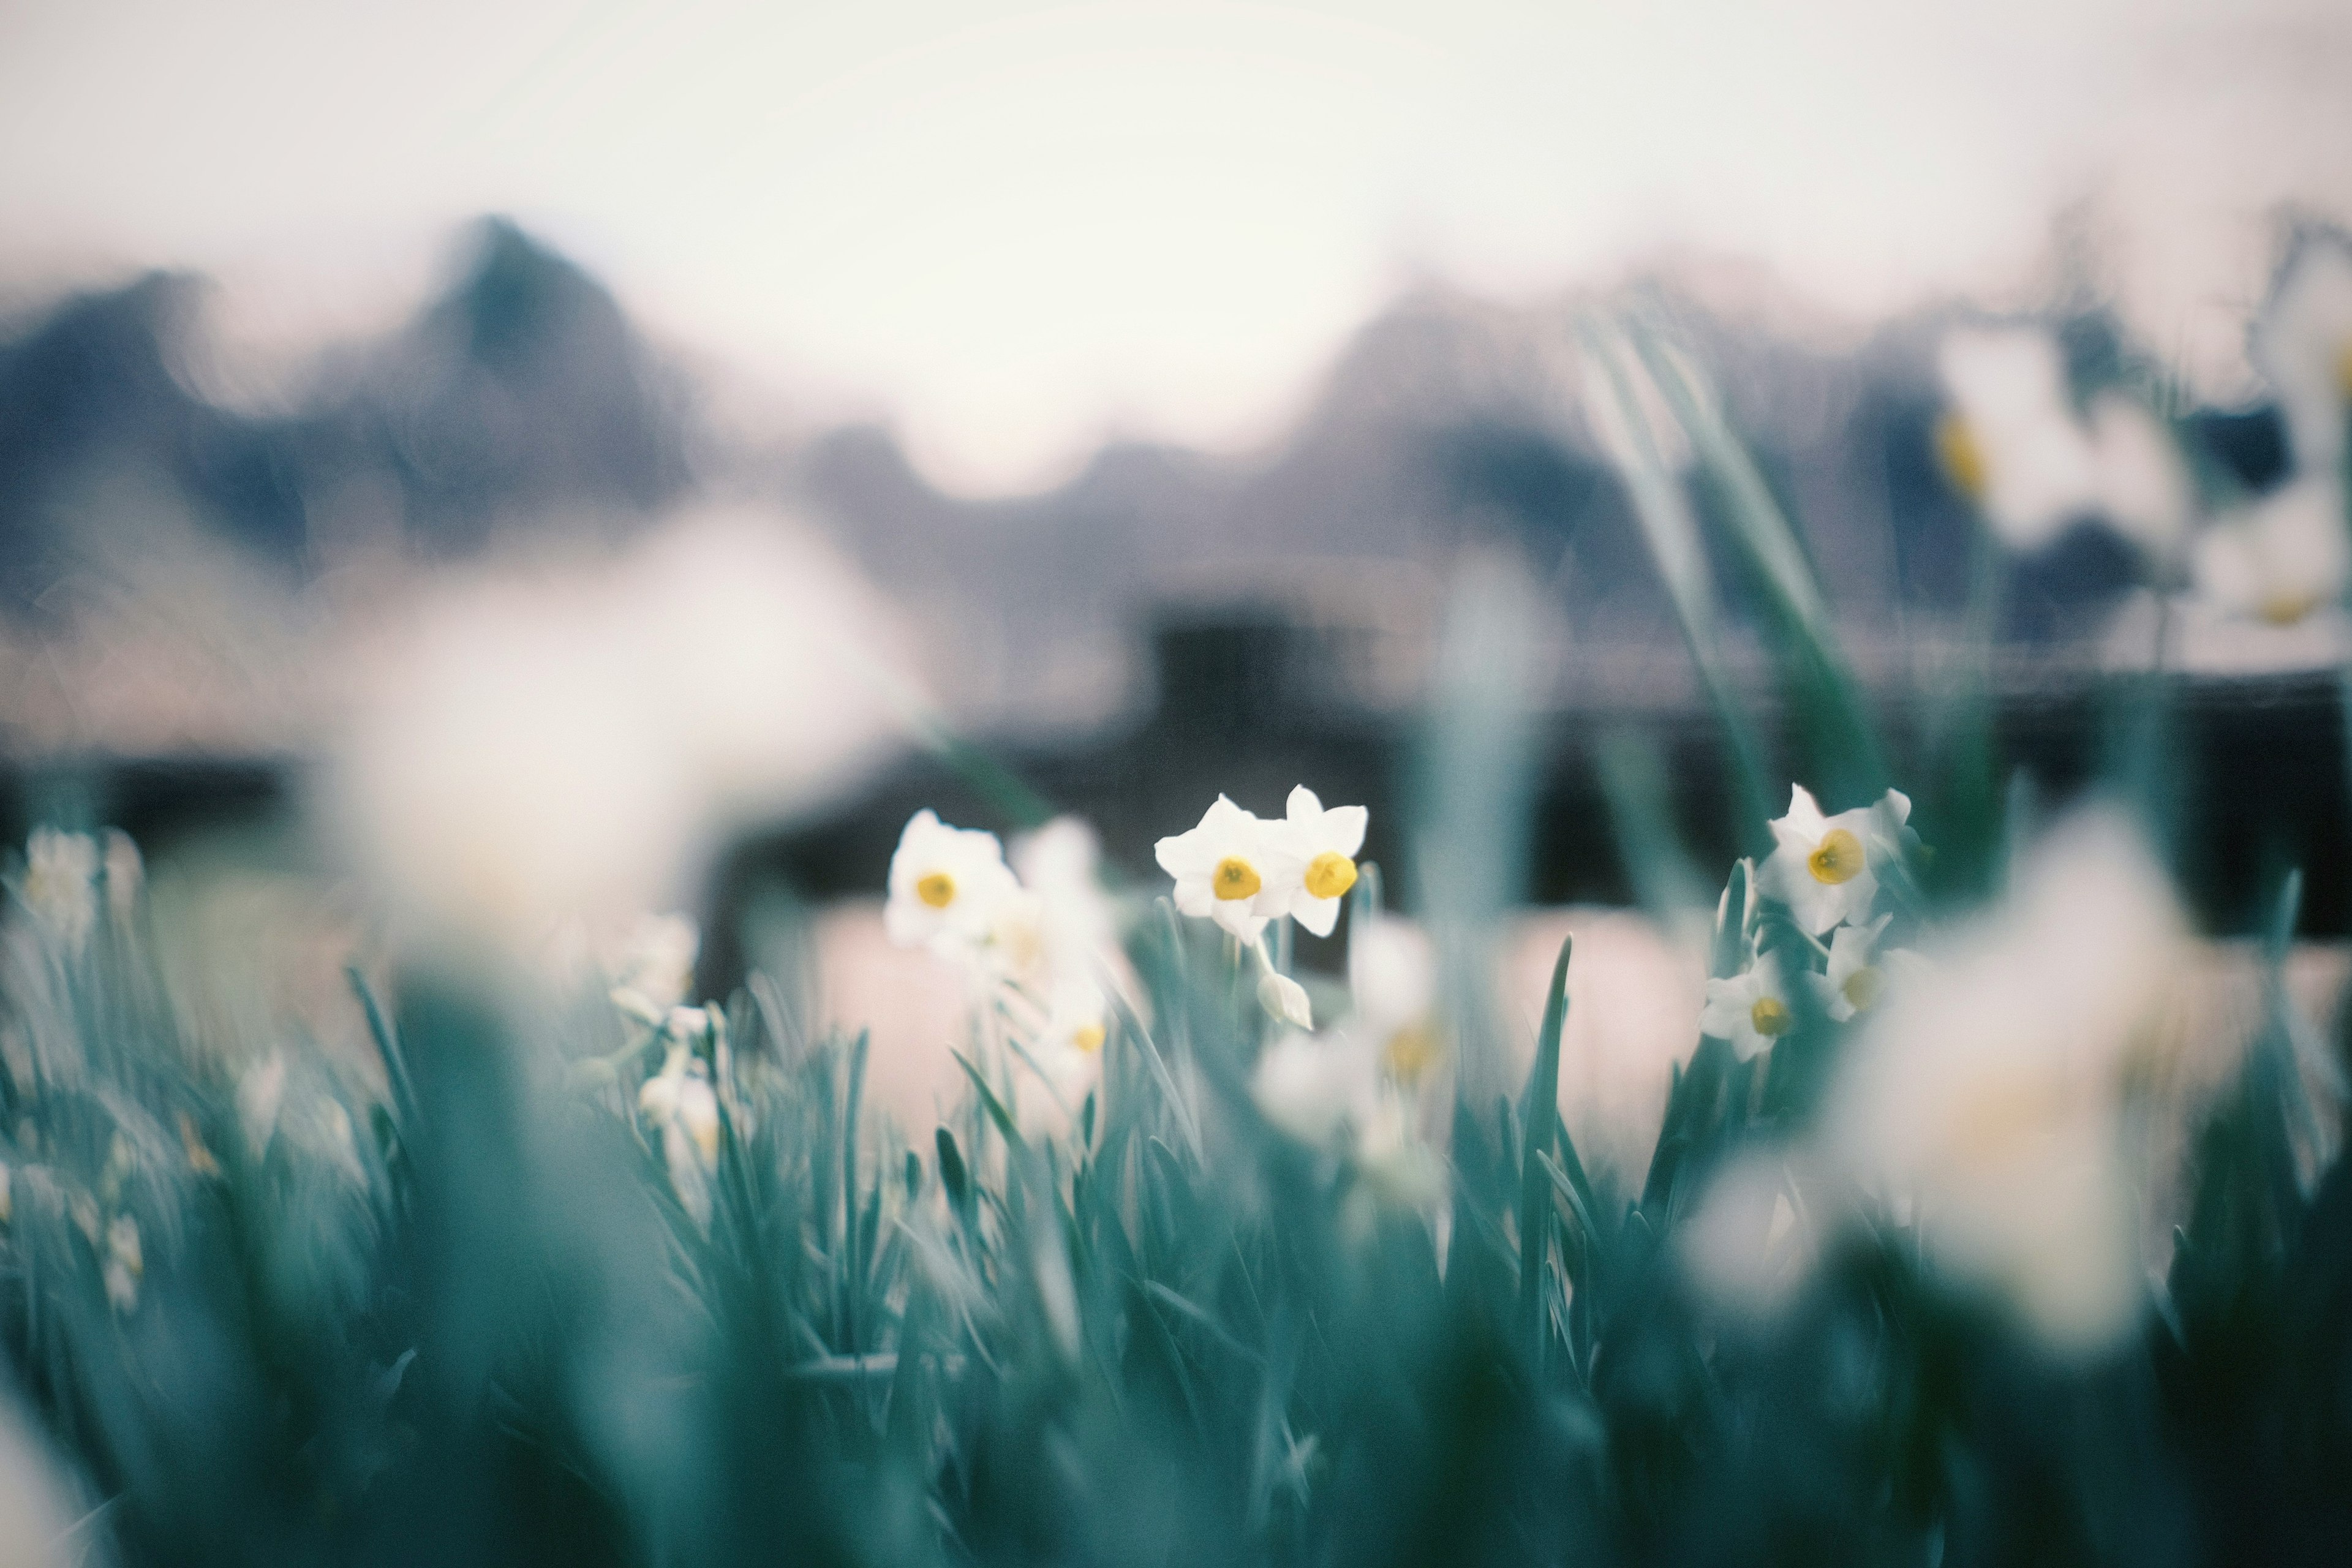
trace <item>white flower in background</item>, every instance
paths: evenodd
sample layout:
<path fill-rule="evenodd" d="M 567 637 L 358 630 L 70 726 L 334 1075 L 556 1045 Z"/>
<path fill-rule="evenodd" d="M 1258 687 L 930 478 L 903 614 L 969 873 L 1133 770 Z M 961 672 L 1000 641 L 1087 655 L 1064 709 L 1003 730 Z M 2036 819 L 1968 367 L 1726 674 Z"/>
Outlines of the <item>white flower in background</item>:
<path fill-rule="evenodd" d="M 1196 827 L 1181 835 L 1160 838 L 1154 848 L 1159 865 L 1175 880 L 1174 903 L 1187 916 L 1208 917 L 1245 943 L 1256 942 L 1269 920 L 1288 912 L 1303 884 L 1304 863 L 1276 832 L 1276 825 L 1265 823 L 1221 795 Z"/>
<path fill-rule="evenodd" d="M 1097 873 L 1098 851 L 1093 828 L 1078 818 L 1064 816 L 1014 840 L 1007 852 L 1021 888 L 1003 903 L 982 948 L 986 970 L 1051 999 L 1073 985 L 1101 998 L 1103 980 L 1119 985 L 1129 972 L 1118 943 L 1117 921 Z"/>
<path fill-rule="evenodd" d="M 1784 969 L 1776 954 L 1761 953 L 1748 970 L 1729 979 L 1709 979 L 1700 1025 L 1703 1033 L 1729 1042 L 1738 1060 L 1751 1060 L 1793 1027 L 1796 1021 Z"/>
<path fill-rule="evenodd" d="M 2249 508 L 2206 529 L 2194 542 L 2193 574 L 2200 592 L 2225 612 L 2281 626 L 2293 625 L 2315 609 L 2339 602 L 2352 578 L 2352 541 L 2348 541 L 2345 497 L 2341 487 L 2327 476 L 2311 475 L 2295 480 L 2257 500 Z"/>
<path fill-rule="evenodd" d="M 696 922 L 683 914 L 647 914 L 640 917 L 607 961 L 606 969 L 612 981 L 611 998 L 618 1008 L 650 1027 L 658 1026 L 669 1010 L 688 1000 L 700 942 Z"/>
<path fill-rule="evenodd" d="M 2352 248 L 2331 236 L 2307 239 L 2296 252 L 2252 334 L 2252 354 L 2276 390 L 2298 468 L 2307 473 L 2333 472 L 2343 452 L 2347 416 L 2352 416 Z"/>
<path fill-rule="evenodd" d="M 1079 975 L 1069 975 L 1055 984 L 1041 1041 L 1049 1047 L 1092 1058 L 1100 1052 L 1108 1037 L 1108 1001 L 1101 986 Z"/>
<path fill-rule="evenodd" d="M 1444 1163 L 1417 1132 L 1412 1104 L 1398 1092 L 1377 1092 L 1359 1132 L 1355 1151 L 1357 1168 L 1374 1196 L 1399 1208 L 1425 1209 L 1443 1201 L 1447 1187 Z"/>
<path fill-rule="evenodd" d="M 2052 542 L 2071 520 L 2096 510 L 2101 500 L 2097 457 L 2069 401 L 2063 361 L 2055 342 L 2039 329 L 1958 329 L 1945 337 L 1938 365 L 1954 409 L 1937 429 L 1937 455 L 1952 482 L 1979 503 L 2002 540 L 2016 550 L 2032 552 Z"/>
<path fill-rule="evenodd" d="M 1820 1152 L 1890 1200 L 1913 1202 L 1933 1253 L 1958 1276 L 2002 1295 L 2048 1343 L 2064 1352 L 2095 1350 L 2130 1328 L 2144 1294 L 2135 1215 L 2123 1160 L 2121 1094 L 2134 1050 L 2161 1004 L 2185 929 L 2168 881 L 2130 824 L 2095 810 L 2063 820 L 2014 864 L 2009 901 L 1958 935 L 1936 963 L 1904 975 L 1843 1058 L 1821 1122 Z"/>
<path fill-rule="evenodd" d="M 1789 813 L 1769 824 L 1778 846 L 1757 873 L 1759 889 L 1787 905 L 1808 933 L 1819 936 L 1843 921 L 1858 922 L 1868 918 L 1878 889 L 1877 868 L 1897 859 L 1916 837 L 1906 826 L 1911 804 L 1905 795 L 1890 789 L 1877 804 L 1825 817 L 1813 796 L 1802 785 L 1793 785 Z"/>
<path fill-rule="evenodd" d="M 1877 945 L 1892 916 L 1886 914 L 1866 926 L 1842 925 L 1832 936 L 1825 973 L 1806 976 L 1830 1017 L 1843 1023 L 1879 1005 L 1891 986 L 1900 984 L 1924 966 L 1927 961 L 1909 950 L 1893 949 L 1879 953 Z"/>
<path fill-rule="evenodd" d="M 1020 892 L 1019 884 L 1003 860 L 1000 842 L 992 833 L 946 826 L 927 808 L 909 819 L 889 865 L 885 924 L 890 941 L 903 946 L 927 945 L 947 956 L 969 953 L 987 940 L 1006 903 Z"/>
<path fill-rule="evenodd" d="M 1742 1316 L 1769 1318 L 1788 1302 L 1812 1259 L 1818 1242 L 1789 1199 L 1790 1181 L 1780 1152 L 1754 1151 L 1733 1157 L 1708 1183 L 1694 1212 L 1673 1230 L 1674 1245 L 1696 1286 L 1721 1310 Z"/>
<path fill-rule="evenodd" d="M 1055 984 L 1045 1019 L 1023 1058 L 1043 1083 L 1045 1094 L 1020 1094 L 1015 1110 L 1024 1135 L 1041 1136 L 1065 1130 L 1101 1076 L 1103 1048 L 1108 1037 L 1108 1000 L 1101 986 L 1080 975 L 1066 976 Z"/>
<path fill-rule="evenodd" d="M 1349 1129 L 1362 1126 L 1378 1097 L 1377 1058 L 1360 1042 L 1343 1035 L 1314 1036 L 1298 1032 L 1283 1035 L 1265 1048 L 1252 1075 L 1251 1090 L 1254 1100 L 1273 1125 L 1301 1143 L 1318 1150 L 1337 1152 Z"/>
<path fill-rule="evenodd" d="M 704 1063 L 695 1057 L 684 1035 L 673 1035 L 662 1068 L 640 1087 L 638 1110 L 658 1135 L 673 1191 L 698 1225 L 708 1225 L 710 1212 L 708 1176 L 715 1170 L 719 1144 L 720 1124 L 718 1101 Z"/>
<path fill-rule="evenodd" d="M 1382 1067 L 1402 1083 L 1420 1082 L 1443 1058 L 1445 1047 L 1436 1016 L 1435 960 L 1427 938 L 1409 922 L 1385 916 L 1350 931 L 1349 962 L 1354 1010 L 1348 1025 L 1350 1033 L 1361 1037 L 1377 1052 Z"/>
<path fill-rule="evenodd" d="M 90 835 L 45 828 L 35 829 L 27 841 L 27 868 L 20 893 L 26 904 L 60 937 L 67 948 L 78 951 L 87 940 L 96 921 L 96 881 L 101 858 L 98 841 Z"/>
<path fill-rule="evenodd" d="M 1356 861 L 1368 826 L 1368 810 L 1360 805 L 1324 808 L 1316 794 L 1302 784 L 1294 788 L 1286 803 L 1286 817 L 1277 832 L 1302 868 L 1300 882 L 1288 909 L 1299 924 L 1318 936 L 1329 936 L 1339 917 L 1341 900 L 1359 879 Z"/>
<path fill-rule="evenodd" d="M 140 1281 L 143 1276 L 143 1257 L 139 1228 L 134 1218 L 127 1214 L 115 1215 L 106 1226 L 106 1253 L 102 1268 L 103 1283 L 109 1301 L 116 1311 L 127 1314 L 137 1308 Z"/>
<path fill-rule="evenodd" d="M 2195 494 L 2189 470 L 2170 433 L 2154 414 L 2129 396 L 2110 390 L 2092 399 L 2089 416 L 2100 510 L 2112 526 L 2158 562 L 2176 561 L 2195 515 Z"/>
<path fill-rule="evenodd" d="M 257 1161 L 264 1155 L 276 1131 L 289 1069 L 288 1058 L 282 1050 L 273 1050 L 268 1058 L 247 1069 L 239 1082 L 236 1097 L 239 1123 L 249 1152 Z"/>
<path fill-rule="evenodd" d="M 1257 998 L 1264 1011 L 1276 1020 L 1302 1030 L 1311 1030 L 1314 1026 L 1311 1002 L 1303 985 L 1275 969 L 1269 963 L 1265 966 L 1256 988 Z"/>

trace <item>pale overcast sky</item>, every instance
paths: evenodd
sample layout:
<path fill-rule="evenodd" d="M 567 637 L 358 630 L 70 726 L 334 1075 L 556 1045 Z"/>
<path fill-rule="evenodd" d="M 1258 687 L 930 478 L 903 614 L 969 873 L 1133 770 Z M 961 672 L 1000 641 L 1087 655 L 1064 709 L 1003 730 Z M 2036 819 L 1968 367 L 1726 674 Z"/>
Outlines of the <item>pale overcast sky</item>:
<path fill-rule="evenodd" d="M 1830 309 L 1862 315 L 1944 289 L 2013 288 L 2046 252 L 2051 214 L 2084 198 L 2117 247 L 2126 302 L 2148 336 L 2226 386 L 2241 314 L 2262 282 L 2277 202 L 2352 213 L 2352 25 L 2333 0 L 1995 0 L 1938 7 L 1849 0 L 1795 5 L 1391 0 L 1362 5 L 854 3 L 418 0 L 364 7 L 301 0 L 0 0 L 0 289 L 20 304 L 66 282 L 162 264 L 217 275 L 223 331 L 262 342 L 373 328 L 396 318 L 431 284 L 454 221 L 507 211 L 596 268 L 663 338 L 791 393 L 804 414 L 887 409 L 937 477 L 971 489 L 1041 483 L 1107 429 L 1228 445 L 1256 437 L 1291 409 L 1346 331 L 1409 279 L 1438 275 L 1511 298 L 1597 278 L 1667 248 L 1752 257 Z"/>

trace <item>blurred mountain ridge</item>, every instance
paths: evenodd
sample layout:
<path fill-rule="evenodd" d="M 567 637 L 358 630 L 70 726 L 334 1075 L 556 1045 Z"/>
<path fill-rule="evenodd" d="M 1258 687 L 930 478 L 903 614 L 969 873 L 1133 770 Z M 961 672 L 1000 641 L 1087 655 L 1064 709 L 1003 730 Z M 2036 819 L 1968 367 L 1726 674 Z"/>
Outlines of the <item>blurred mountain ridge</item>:
<path fill-rule="evenodd" d="M 1149 707 L 1151 676 L 1140 630 L 1172 615 L 1351 620 L 1423 641 L 1449 561 L 1465 547 L 1511 552 L 1542 583 L 1581 667 L 1681 668 L 1682 646 L 1638 528 L 1578 408 L 1575 326 L 1591 311 L 1632 312 L 1678 340 L 1717 382 L 1730 414 L 1791 510 L 1849 636 L 1894 643 L 1960 605 L 1979 521 L 1934 468 L 1934 343 L 1960 310 L 1942 307 L 1828 340 L 1721 310 L 1665 273 L 1628 288 L 1506 306 L 1437 286 L 1418 289 L 1366 322 L 1335 358 L 1298 419 L 1244 458 L 1131 441 L 1107 446 L 1068 483 L 1036 495 L 974 500 L 930 484 L 886 426 L 827 430 L 766 454 L 726 447 L 701 426 L 692 377 L 646 342 L 601 282 L 505 218 L 486 218 L 467 231 L 453 284 L 387 338 L 324 351 L 289 408 L 257 415 L 208 402 L 185 374 L 200 279 L 163 273 L 62 301 L 0 342 L 0 595 L 37 626 L 58 584 L 100 558 L 119 487 L 92 489 L 95 476 L 135 472 L 232 550 L 297 586 L 360 542 L 430 562 L 462 558 L 510 533 L 617 538 L 699 491 L 748 490 L 809 515 L 926 633 L 941 697 L 962 721 L 998 730 L 1087 726 Z M 2077 634 L 2132 578 L 2122 547 L 2084 529 L 2021 571 L 2012 632 L 2030 640 Z M 2063 326 L 2071 354 L 2104 368 L 2123 353 L 2115 323 L 2094 299 L 2072 306 Z M 2257 411 L 2230 428 L 2259 469 L 2270 416 Z"/>

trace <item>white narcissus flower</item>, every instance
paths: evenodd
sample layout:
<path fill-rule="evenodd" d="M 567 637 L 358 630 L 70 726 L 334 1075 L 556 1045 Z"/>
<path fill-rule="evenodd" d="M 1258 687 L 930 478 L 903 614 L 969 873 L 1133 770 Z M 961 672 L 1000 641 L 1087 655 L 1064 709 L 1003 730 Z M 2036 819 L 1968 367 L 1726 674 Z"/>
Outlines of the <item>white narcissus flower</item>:
<path fill-rule="evenodd" d="M 619 1009 L 650 1026 L 656 1026 L 670 1008 L 688 1001 L 700 940 L 696 921 L 681 913 L 643 915 L 606 958 L 606 971 L 612 981 L 611 998 Z"/>
<path fill-rule="evenodd" d="M 1287 911 L 1306 929 L 1317 936 L 1329 936 L 1339 918 L 1341 900 L 1359 879 L 1355 857 L 1360 853 L 1368 825 L 1368 810 L 1360 805 L 1324 808 L 1316 794 L 1302 784 L 1294 788 L 1286 802 L 1286 818 L 1276 830 L 1302 868 L 1300 883 Z"/>
<path fill-rule="evenodd" d="M 24 902 L 62 938 L 67 948 L 78 950 L 88 938 L 97 917 L 95 883 L 101 859 L 98 840 L 89 835 L 46 828 L 34 829 L 27 841 L 27 868 L 21 892 Z"/>
<path fill-rule="evenodd" d="M 927 945 L 947 956 L 961 956 L 987 940 L 1004 905 L 1020 892 L 1017 880 L 1003 860 L 1002 847 L 993 833 L 949 827 L 927 808 L 917 813 L 906 826 L 889 868 L 884 928 L 892 942 L 902 946 Z"/>
<path fill-rule="evenodd" d="M 2071 520 L 2098 509 L 2100 499 L 2097 457 L 2069 401 L 2063 361 L 2053 339 L 2035 329 L 1958 329 L 1946 337 L 1939 354 L 1939 370 L 1955 407 L 1936 432 L 1938 458 L 1954 483 L 1979 503 L 2004 542 L 2020 551 L 2033 551 L 2052 542 Z"/>
<path fill-rule="evenodd" d="M 127 1314 L 137 1308 L 140 1280 L 143 1276 L 143 1254 L 139 1228 L 134 1218 L 127 1214 L 115 1215 L 106 1226 L 106 1256 L 102 1268 L 103 1284 L 110 1305 L 119 1312 Z"/>
<path fill-rule="evenodd" d="M 1042 1040 L 1049 1047 L 1091 1057 L 1100 1052 L 1108 1037 L 1108 1001 L 1101 986 L 1081 976 L 1072 975 L 1055 983 Z"/>
<path fill-rule="evenodd" d="M 2290 263 L 2253 332 L 2252 355 L 2277 392 L 2297 466 L 2307 474 L 2333 471 L 2343 452 L 2347 416 L 2352 416 L 2352 247 L 2336 237 L 2316 237 L 2304 242 Z"/>
<path fill-rule="evenodd" d="M 1315 1036 L 1300 1032 L 1283 1035 L 1262 1052 L 1251 1080 L 1252 1097 L 1270 1122 L 1297 1142 L 1319 1150 L 1336 1152 L 1346 1131 L 1366 1121 L 1378 1092 L 1377 1065 L 1372 1054 L 1359 1042 L 1344 1036 Z"/>
<path fill-rule="evenodd" d="M 1825 974 L 1809 974 L 1807 978 L 1831 1019 L 1846 1022 L 1879 1005 L 1890 987 L 1901 984 L 1926 967 L 1927 960 L 1906 949 L 1890 949 L 1881 954 L 1876 945 L 1893 917 L 1886 914 L 1866 926 L 1843 925 L 1832 934 Z"/>
<path fill-rule="evenodd" d="M 2111 525 L 2160 563 L 2176 562 L 2195 513 L 2195 494 L 2189 470 L 2169 431 L 2152 412 L 2127 395 L 2113 391 L 2101 394 L 2091 404 L 2089 415 L 2100 509 Z"/>
<path fill-rule="evenodd" d="M 1392 1089 L 1377 1094 L 1362 1125 L 1358 1130 L 1356 1158 L 1366 1185 L 1381 1199 L 1400 1208 L 1426 1209 L 1443 1201 L 1446 1191 L 1445 1163 L 1417 1132 L 1412 1104 Z"/>
<path fill-rule="evenodd" d="M 1426 936 L 1407 921 L 1384 916 L 1350 931 L 1349 960 L 1354 1010 L 1348 1028 L 1374 1046 L 1387 1072 L 1408 1085 L 1426 1076 L 1444 1057 L 1444 1040 L 1436 1016 L 1435 959 Z"/>
<path fill-rule="evenodd" d="M 1760 954 L 1749 969 L 1730 979 L 1709 979 L 1700 1022 L 1702 1033 L 1729 1042 L 1738 1058 L 1744 1061 L 1759 1056 L 1794 1026 L 1796 1020 L 1783 968 L 1775 954 Z"/>
<path fill-rule="evenodd" d="M 1154 849 L 1158 864 L 1175 880 L 1174 901 L 1178 910 L 1188 916 L 1208 917 L 1245 943 L 1255 942 L 1269 921 L 1288 912 L 1303 883 L 1304 863 L 1279 837 L 1275 828 L 1221 795 L 1192 830 L 1159 840 Z"/>
<path fill-rule="evenodd" d="M 1026 1064 L 1045 1084 L 1045 1095 L 1022 1094 L 1016 1110 L 1024 1134 L 1041 1136 L 1065 1130 L 1101 1076 L 1103 1047 L 1108 1038 L 1108 1000 L 1101 986 L 1080 975 L 1065 976 L 1055 984 L 1045 1019 L 1024 1055 Z"/>
<path fill-rule="evenodd" d="M 2194 544 L 2193 574 L 2200 593 L 2229 613 L 2281 626 L 2292 625 L 2319 607 L 2340 601 L 2352 576 L 2352 555 L 2343 489 L 2330 478 L 2314 474 L 2294 481 L 2257 500 L 2252 506 L 2204 530 Z"/>
<path fill-rule="evenodd" d="M 2042 1339 L 2057 1350 L 2091 1352 L 2130 1331 L 2145 1295 L 2135 1210 L 2123 1146 L 2125 1087 L 2148 1024 L 2160 1014 L 2186 928 L 2168 881 L 2128 822 L 2098 811 L 2067 818 L 2024 852 L 2012 870 L 2008 902 L 1956 935 L 1934 965 L 1903 976 L 1842 1060 L 1820 1123 L 1820 1151 L 1869 1189 L 1916 1205 L 1929 1248 L 1953 1274 L 2005 1298 Z"/>
<path fill-rule="evenodd" d="M 1877 868 L 1897 859 L 1915 837 L 1906 826 L 1911 803 L 1904 794 L 1890 789 L 1877 804 L 1825 817 L 1812 795 L 1801 785 L 1793 785 L 1788 814 L 1769 825 L 1778 846 L 1757 873 L 1759 889 L 1787 905 L 1807 933 L 1818 936 L 1843 921 L 1859 922 L 1868 918 L 1878 890 Z"/>
<path fill-rule="evenodd" d="M 637 1109 L 658 1134 L 674 1193 L 699 1226 L 708 1224 L 711 1207 L 707 1177 L 716 1168 L 721 1126 L 717 1096 L 703 1063 L 693 1055 L 686 1035 L 673 1033 L 662 1068 L 641 1086 Z"/>

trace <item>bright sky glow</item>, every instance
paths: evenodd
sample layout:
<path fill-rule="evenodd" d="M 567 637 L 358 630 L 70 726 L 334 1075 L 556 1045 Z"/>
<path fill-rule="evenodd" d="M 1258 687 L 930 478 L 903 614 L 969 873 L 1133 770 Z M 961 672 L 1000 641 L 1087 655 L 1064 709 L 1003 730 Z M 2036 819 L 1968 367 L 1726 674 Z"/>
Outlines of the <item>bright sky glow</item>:
<path fill-rule="evenodd" d="M 1802 5 L 1428 0 L 1354 5 L 854 3 L 427 1 L 366 8 L 273 1 L 0 0 L 0 289 L 18 297 L 133 266 L 190 266 L 221 278 L 226 330 L 281 343 L 390 322 L 426 289 L 452 222 L 507 211 L 594 267 L 663 337 L 787 392 L 803 418 L 887 411 L 937 478 L 980 490 L 1045 483 L 1109 429 L 1227 446 L 1255 440 L 1296 405 L 1342 335 L 1404 280 L 1433 274 L 1513 295 L 1591 280 L 1676 247 L 1754 258 L 1842 313 L 1890 310 L 1938 289 L 2014 287 L 2046 256 L 2053 213 L 2082 200 L 2124 264 L 2118 282 L 2143 330 L 2212 381 L 2234 374 L 2241 316 L 2264 278 L 2274 202 L 2352 214 L 2352 28 L 2326 0 L 1989 0 L 1962 9 L 1831 0 Z"/>

